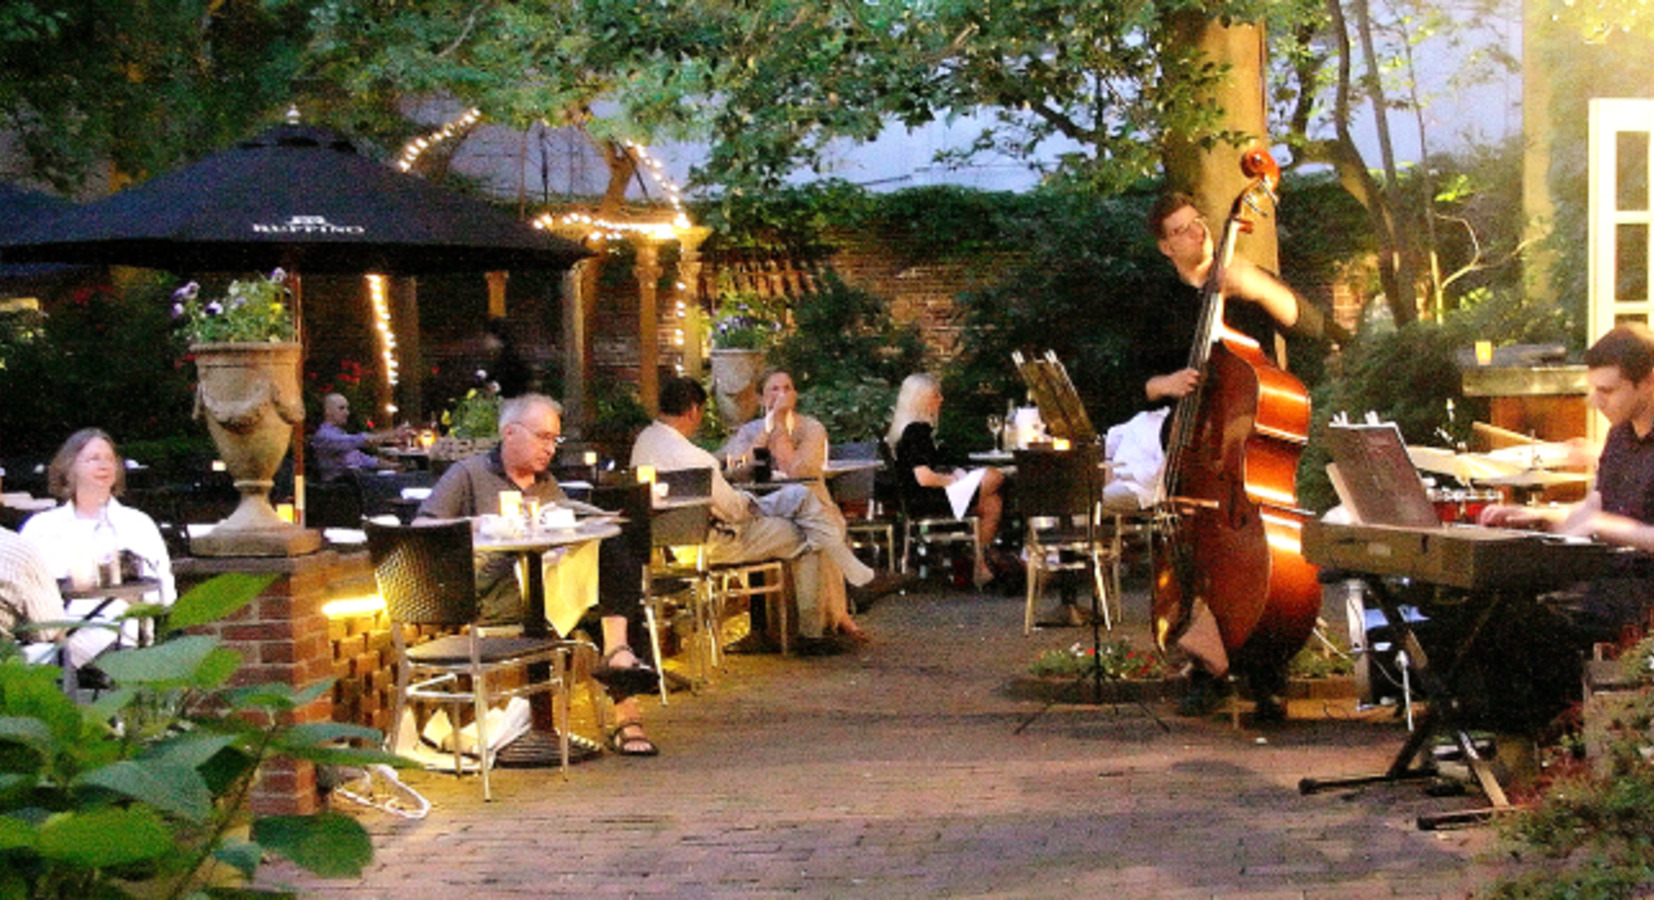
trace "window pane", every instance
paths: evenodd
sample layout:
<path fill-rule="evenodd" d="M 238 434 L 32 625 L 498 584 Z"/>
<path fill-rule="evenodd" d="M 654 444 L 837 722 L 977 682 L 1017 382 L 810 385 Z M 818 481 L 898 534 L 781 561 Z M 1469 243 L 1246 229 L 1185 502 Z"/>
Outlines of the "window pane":
<path fill-rule="evenodd" d="M 1627 131 L 1617 133 L 1617 156 L 1618 168 L 1615 187 L 1616 209 L 1624 211 L 1649 211 L 1648 169 L 1650 132 Z"/>
<path fill-rule="evenodd" d="M 1647 300 L 1647 282 L 1648 226 L 1641 224 L 1621 224 L 1616 226 L 1615 249 L 1615 288 L 1614 299 L 1619 302 L 1642 302 Z"/>

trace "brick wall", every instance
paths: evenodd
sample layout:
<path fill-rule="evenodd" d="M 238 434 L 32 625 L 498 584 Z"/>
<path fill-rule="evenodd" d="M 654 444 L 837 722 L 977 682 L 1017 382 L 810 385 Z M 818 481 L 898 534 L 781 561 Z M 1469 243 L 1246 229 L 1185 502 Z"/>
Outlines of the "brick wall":
<path fill-rule="evenodd" d="M 754 258 L 749 254 L 708 255 L 699 288 L 708 299 L 715 297 L 721 280 L 731 282 L 739 289 L 792 296 L 814 288 L 824 267 L 833 269 L 851 286 L 866 290 L 890 301 L 892 317 L 899 323 L 917 323 L 930 351 L 941 360 L 951 359 L 958 351 L 962 325 L 962 313 L 955 299 L 959 293 L 993 284 L 1018 257 L 1011 253 L 987 255 L 969 259 L 915 262 L 929 255 L 922 249 L 855 234 L 834 235 L 835 251 L 821 260 L 791 259 L 782 256 Z M 592 359 L 599 373 L 623 383 L 636 383 L 638 353 L 636 337 L 637 293 L 609 285 L 601 293 L 597 305 L 602 312 L 595 324 Z M 660 295 L 659 329 L 660 365 L 668 370 L 682 363 L 683 356 L 676 337 L 686 329 L 677 309 L 678 292 L 663 290 Z"/>
<path fill-rule="evenodd" d="M 334 674 L 328 622 L 322 607 L 328 602 L 362 590 L 361 576 L 367 572 L 365 555 L 344 556 L 330 551 L 295 558 L 200 558 L 174 561 L 183 587 L 223 572 L 245 572 L 278 576 L 252 603 L 234 615 L 196 630 L 217 635 L 227 648 L 242 653 L 244 664 L 234 677 L 234 684 L 279 683 L 302 689 Z M 307 814 L 320 808 L 314 764 L 304 761 L 278 758 L 265 765 L 251 798 L 252 809 L 259 814 Z M 326 722 L 334 718 L 334 696 L 329 692 L 286 717 L 290 723 Z"/>

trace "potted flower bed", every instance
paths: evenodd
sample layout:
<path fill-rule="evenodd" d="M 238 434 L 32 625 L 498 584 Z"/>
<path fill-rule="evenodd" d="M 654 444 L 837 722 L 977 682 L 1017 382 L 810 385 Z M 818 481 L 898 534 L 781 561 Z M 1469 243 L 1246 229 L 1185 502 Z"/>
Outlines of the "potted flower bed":
<path fill-rule="evenodd" d="M 284 271 L 278 269 L 265 278 L 232 281 L 222 299 L 201 300 L 195 281 L 175 292 L 173 314 L 181 322 L 197 370 L 196 417 L 205 419 L 212 439 L 241 496 L 237 509 L 207 534 L 191 540 L 192 553 L 211 556 L 288 556 L 311 552 L 320 546 L 320 535 L 282 520 L 268 501 L 274 474 L 291 445 L 294 429 L 302 422 L 304 413 L 299 374 L 302 348 L 295 338 Z"/>

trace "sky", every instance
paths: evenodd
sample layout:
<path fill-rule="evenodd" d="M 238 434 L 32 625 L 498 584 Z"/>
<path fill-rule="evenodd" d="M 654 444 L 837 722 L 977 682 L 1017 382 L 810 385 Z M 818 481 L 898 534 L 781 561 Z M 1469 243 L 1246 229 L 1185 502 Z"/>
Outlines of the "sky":
<path fill-rule="evenodd" d="M 1504 73 L 1477 61 L 1468 48 L 1486 44 L 1500 45 L 1514 58 L 1520 58 L 1521 28 L 1514 9 L 1508 19 L 1490 18 L 1466 35 L 1425 38 L 1415 49 L 1421 93 L 1427 102 L 1422 118 L 1431 152 L 1458 150 L 1476 143 L 1494 143 L 1521 131 L 1521 85 L 1518 73 Z M 838 143 L 827 177 L 836 177 L 878 191 L 947 184 L 994 190 L 1026 191 L 1037 184 L 1041 173 L 1027 163 L 1004 156 L 981 156 L 967 168 L 945 168 L 932 161 L 938 150 L 969 145 L 981 128 L 982 119 L 964 118 L 951 122 L 938 121 L 912 131 L 894 125 L 871 144 Z M 588 194 L 601 191 L 602 164 L 594 158 L 581 160 L 578 139 L 556 134 L 531 134 L 526 144 L 521 133 L 484 129 L 469 140 L 454 163 L 460 171 L 493 179 L 496 190 L 513 197 L 524 183 L 538 195 L 543 155 L 545 174 L 557 190 Z M 669 176 L 682 185 L 692 165 L 704 156 L 703 144 L 662 144 L 649 148 Z M 1422 156 L 1415 114 L 1390 112 L 1392 143 L 1400 162 L 1415 162 Z M 1370 110 L 1364 106 L 1351 126 L 1357 143 L 1369 164 L 1376 168 L 1380 161 L 1377 133 Z M 1462 84 L 1467 75 L 1481 73 L 1480 83 Z M 1069 147 L 1051 144 L 1047 159 Z M 825 176 L 802 173 L 795 181 L 806 181 Z M 529 157 L 527 167 L 519 164 L 527 145 Z"/>

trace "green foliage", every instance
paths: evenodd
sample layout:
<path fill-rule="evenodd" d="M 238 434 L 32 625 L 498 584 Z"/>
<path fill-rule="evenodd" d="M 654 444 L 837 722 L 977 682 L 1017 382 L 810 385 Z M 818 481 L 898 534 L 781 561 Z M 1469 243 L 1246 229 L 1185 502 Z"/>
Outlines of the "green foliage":
<path fill-rule="evenodd" d="M 876 214 L 867 208 L 880 203 L 883 195 L 875 195 L 863 188 L 837 178 L 827 178 L 801 185 L 786 185 L 758 193 L 735 192 L 713 201 L 700 201 L 692 206 L 695 220 L 713 229 L 712 243 L 717 247 L 765 250 L 782 250 L 799 259 L 810 260 L 824 255 L 830 249 L 821 244 L 827 232 Z"/>
<path fill-rule="evenodd" d="M 852 381 L 841 379 L 819 382 L 800 394 L 799 407 L 821 421 L 835 444 L 881 439 L 889 426 L 899 386 L 879 378 L 863 374 Z"/>
<path fill-rule="evenodd" d="M 242 660 L 211 636 L 178 634 L 179 629 L 218 620 L 246 606 L 271 582 L 271 576 L 223 575 L 196 586 L 178 599 L 167 621 L 169 632 L 153 647 L 107 653 L 98 662 L 117 687 L 90 707 L 79 707 L 60 691 L 55 667 L 27 665 L 9 643 L 0 657 L 0 872 L 0 886 L 8 897 L 71 898 L 110 896 L 201 896 L 228 891 L 235 881 L 251 882 L 264 855 L 283 856 L 319 875 L 355 877 L 372 856 L 370 839 L 358 822 L 340 814 L 251 818 L 251 841 L 233 837 L 250 823 L 244 804 L 264 762 L 283 755 L 325 764 L 405 763 L 383 752 L 335 746 L 341 740 L 379 741 L 374 730 L 332 723 L 285 725 L 280 722 L 330 687 L 326 682 L 300 691 L 280 684 L 229 689 L 228 682 Z M 242 885 L 237 896 L 274 896 Z"/>
<path fill-rule="evenodd" d="M 1164 660 L 1157 653 L 1135 649 L 1128 641 L 1116 640 L 1103 643 L 1095 655 L 1106 677 L 1110 678 L 1143 680 L 1161 678 L 1167 674 Z M 1075 676 L 1091 670 L 1094 654 L 1091 647 L 1077 643 L 1068 648 L 1044 651 L 1030 664 L 1030 674 L 1037 676 Z"/>
<path fill-rule="evenodd" d="M 1100 429 L 1130 417 L 1142 405 L 1142 384 L 1147 375 L 1138 364 L 1134 339 L 1162 301 L 1155 286 L 1165 282 L 1169 268 L 1140 225 L 1149 200 L 1142 195 L 1099 200 L 1078 192 L 1050 189 L 1031 195 L 1026 215 L 1003 221 L 1006 245 L 1026 248 L 1026 255 L 992 287 L 960 295 L 965 324 L 959 365 L 946 377 L 941 433 L 957 447 L 986 446 L 989 439 L 981 424 L 986 413 L 1003 413 L 1007 399 L 1023 400 L 1025 390 L 1011 363 L 1012 350 L 1037 355 L 1050 348 L 1063 361 L 1095 425 Z"/>
<path fill-rule="evenodd" d="M 817 292 L 797 298 L 792 309 L 796 325 L 771 352 L 770 361 L 791 374 L 800 392 L 800 408 L 822 421 L 835 442 L 870 440 L 882 435 L 894 406 L 895 391 L 904 377 L 922 368 L 924 346 L 916 326 L 898 326 L 891 317 L 887 300 L 874 294 L 847 286 L 837 274 L 829 271 L 822 276 Z"/>
<path fill-rule="evenodd" d="M 473 388 L 452 409 L 443 413 L 441 419 L 442 425 L 447 428 L 452 436 L 465 439 L 490 439 L 499 437 L 499 422 L 500 400 L 494 393 Z"/>
<path fill-rule="evenodd" d="M 102 427 L 123 443 L 197 432 L 191 418 L 194 374 L 171 331 L 164 283 L 139 278 L 120 292 L 105 284 L 77 285 L 44 299 L 42 313 L 20 312 L 0 315 L 0 428 L 6 454 L 48 455 L 74 430 L 91 425 Z"/>
<path fill-rule="evenodd" d="M 1485 895 L 1496 900 L 1559 900 L 1566 898 L 1626 898 L 1646 896 L 1654 877 L 1654 731 L 1654 679 L 1649 668 L 1654 639 L 1647 639 L 1622 656 L 1622 674 L 1636 689 L 1593 697 L 1600 714 L 1585 736 L 1586 743 L 1602 747 L 1602 758 L 1590 767 L 1575 766 L 1551 783 L 1540 802 L 1499 820 L 1502 835 L 1515 853 L 1530 851 L 1538 855 L 1521 873 L 1501 879 Z"/>
<path fill-rule="evenodd" d="M 651 422 L 651 416 L 642 403 L 635 384 L 604 379 L 594 385 L 591 392 L 593 412 L 587 439 L 614 448 L 617 455 L 629 452 L 630 444 L 640 430 Z M 709 416 L 717 404 L 708 403 Z"/>
<path fill-rule="evenodd" d="M 262 276 L 256 280 L 236 280 L 229 283 L 222 298 L 204 300 L 199 297 L 200 285 L 191 281 L 174 292 L 172 312 L 186 340 L 191 344 L 223 342 L 281 342 L 294 340 L 296 333 L 288 303 L 289 291 L 286 285 L 286 273 L 278 268 L 268 276 Z"/>
<path fill-rule="evenodd" d="M 1288 666 L 1289 674 L 1297 678 L 1319 679 L 1354 674 L 1354 659 L 1342 641 L 1338 641 L 1329 647 L 1318 640 L 1312 639 L 1293 657 Z"/>
<path fill-rule="evenodd" d="M 1031 196 L 1002 191 L 988 191 L 956 186 L 935 186 L 901 190 L 870 198 L 857 217 L 846 220 L 851 227 L 872 232 L 881 240 L 903 247 L 913 261 L 968 259 L 979 254 L 1005 252 L 1007 232 L 1039 208 L 1039 201 Z"/>
<path fill-rule="evenodd" d="M 710 325 L 711 343 L 715 349 L 735 349 L 764 350 L 774 343 L 787 326 L 789 314 L 787 297 L 781 296 L 766 297 L 754 291 L 727 290 L 720 293 Z"/>
<path fill-rule="evenodd" d="M 0 126 L 17 138 L 31 175 L 67 192 L 111 171 L 141 178 L 223 147 L 281 108 L 289 96 L 314 1 L 266 2 L 259 0 L 193 0 L 161 4 L 137 4 L 116 0 L 86 0 L 72 3 L 14 0 L 0 6 Z"/>

